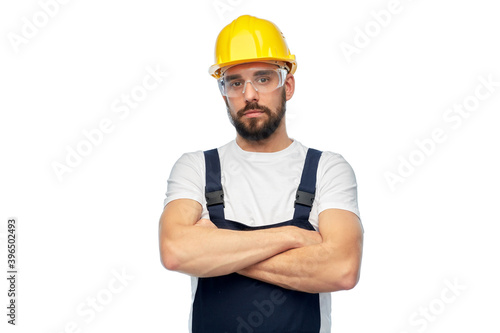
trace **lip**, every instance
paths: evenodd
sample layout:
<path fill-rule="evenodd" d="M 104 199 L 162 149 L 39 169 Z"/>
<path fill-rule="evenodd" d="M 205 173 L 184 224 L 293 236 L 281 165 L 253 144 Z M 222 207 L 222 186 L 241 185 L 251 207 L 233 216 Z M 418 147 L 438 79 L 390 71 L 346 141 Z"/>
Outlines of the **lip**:
<path fill-rule="evenodd" d="M 259 117 L 261 115 L 265 113 L 261 110 L 251 109 L 253 110 L 249 110 L 244 113 L 244 116 L 251 118 L 255 117 Z"/>

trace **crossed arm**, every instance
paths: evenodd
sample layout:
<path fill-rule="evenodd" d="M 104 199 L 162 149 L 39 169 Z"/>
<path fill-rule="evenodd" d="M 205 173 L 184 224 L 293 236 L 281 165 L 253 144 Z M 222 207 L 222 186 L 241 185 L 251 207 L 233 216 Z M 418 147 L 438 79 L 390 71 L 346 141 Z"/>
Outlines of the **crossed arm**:
<path fill-rule="evenodd" d="M 207 219 L 200 219 L 202 208 L 198 202 L 188 199 L 178 199 L 167 204 L 161 217 L 159 235 L 161 260 L 165 268 L 200 277 L 219 276 L 235 272 L 256 279 L 286 288 L 308 292 L 328 292 L 354 288 L 359 278 L 362 249 L 362 232 L 360 223 L 356 215 L 345 210 L 331 209 L 323 211 L 319 216 L 319 232 L 306 230 L 291 226 L 251 231 L 238 231 L 219 229 Z"/>

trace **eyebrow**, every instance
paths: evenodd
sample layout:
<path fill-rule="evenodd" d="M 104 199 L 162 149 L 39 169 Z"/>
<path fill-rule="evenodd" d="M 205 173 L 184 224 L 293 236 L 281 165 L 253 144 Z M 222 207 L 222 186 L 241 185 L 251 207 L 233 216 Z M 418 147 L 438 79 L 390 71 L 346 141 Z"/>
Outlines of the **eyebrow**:
<path fill-rule="evenodd" d="M 254 76 L 265 75 L 271 74 L 271 73 L 275 71 L 271 70 L 258 70 L 260 71 L 256 71 L 254 74 Z"/>
<path fill-rule="evenodd" d="M 259 70 L 253 73 L 254 78 L 255 76 L 266 75 L 270 74 L 274 71 L 272 70 Z M 236 80 L 234 79 L 239 79 L 242 77 L 241 74 L 234 74 L 232 75 L 227 75 L 226 80 L 227 81 Z"/>
<path fill-rule="evenodd" d="M 230 75 L 226 76 L 225 80 L 228 81 L 229 81 L 241 78 L 241 75 L 239 74 L 232 74 L 234 75 Z"/>

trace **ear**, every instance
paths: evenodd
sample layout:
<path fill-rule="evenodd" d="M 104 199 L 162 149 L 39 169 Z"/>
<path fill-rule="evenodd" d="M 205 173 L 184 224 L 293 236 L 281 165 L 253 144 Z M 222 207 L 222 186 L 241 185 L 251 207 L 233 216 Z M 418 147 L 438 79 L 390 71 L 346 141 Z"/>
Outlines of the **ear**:
<path fill-rule="evenodd" d="M 286 98 L 287 101 L 291 99 L 294 93 L 295 87 L 295 80 L 293 74 L 287 74 L 284 85 L 285 86 Z"/>

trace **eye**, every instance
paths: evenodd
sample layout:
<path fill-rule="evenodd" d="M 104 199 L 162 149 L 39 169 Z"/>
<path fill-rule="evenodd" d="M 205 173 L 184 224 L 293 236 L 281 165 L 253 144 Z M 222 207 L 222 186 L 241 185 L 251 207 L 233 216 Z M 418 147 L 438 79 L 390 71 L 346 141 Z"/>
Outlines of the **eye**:
<path fill-rule="evenodd" d="M 229 81 L 229 86 L 232 88 L 237 88 L 241 87 L 243 83 L 240 81 L 231 81 L 230 83 Z"/>
<path fill-rule="evenodd" d="M 269 82 L 270 80 L 270 78 L 266 77 L 260 77 L 258 78 L 257 78 L 256 82 L 260 84 L 264 84 Z"/>

